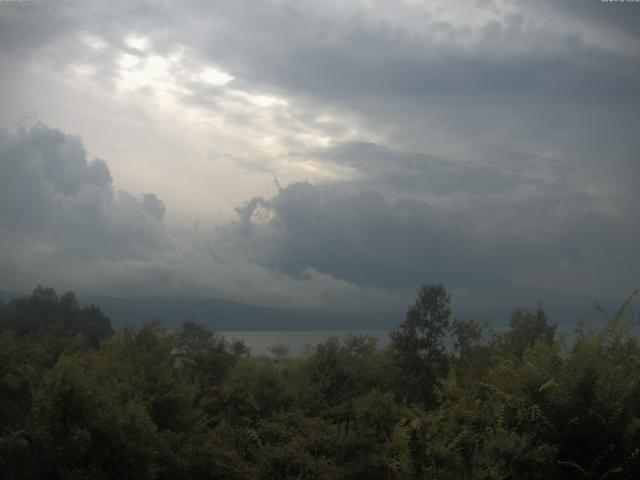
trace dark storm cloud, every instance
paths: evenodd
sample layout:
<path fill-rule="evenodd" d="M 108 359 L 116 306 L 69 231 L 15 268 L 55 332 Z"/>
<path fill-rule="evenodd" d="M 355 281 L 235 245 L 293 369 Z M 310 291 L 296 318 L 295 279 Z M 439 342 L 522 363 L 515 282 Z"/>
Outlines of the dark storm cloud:
<path fill-rule="evenodd" d="M 332 187 L 354 192 L 373 189 L 393 198 L 422 200 L 426 211 L 434 210 L 440 214 L 427 221 L 456 226 L 449 230 L 457 235 L 466 252 L 475 251 L 491 261 L 504 274 L 519 264 L 556 261 L 599 264 L 608 261 L 623 263 L 634 257 L 633 246 L 640 237 L 640 228 L 635 220 L 634 206 L 640 202 L 640 194 L 632 186 L 634 180 L 622 181 L 619 172 L 611 171 L 611 164 L 596 168 L 585 161 L 577 175 L 575 163 L 555 158 L 515 156 L 509 161 L 457 161 L 414 152 L 396 151 L 371 143 L 351 142 L 314 152 L 313 158 L 320 161 L 347 165 L 357 172 L 351 181 Z M 461 258 L 460 253 L 452 253 L 448 258 Z M 632 268 L 638 270 L 638 264 L 631 261 Z M 635 171 L 628 167 L 627 173 Z"/>
<path fill-rule="evenodd" d="M 529 185 L 534 186 L 542 184 L 545 180 L 535 176 L 518 165 L 510 165 L 500 168 L 496 166 L 469 162 L 454 161 L 423 153 L 395 151 L 383 146 L 368 142 L 345 142 L 326 149 L 309 153 L 313 158 L 323 162 L 333 163 L 353 168 L 360 174 L 353 183 L 389 190 L 393 193 L 412 194 L 416 195 L 427 194 L 464 196 L 473 195 L 497 195 Z"/>
<path fill-rule="evenodd" d="M 320 47 L 312 45 L 293 45 L 289 47 L 287 62 L 283 64 L 271 63 L 263 64 L 256 77 L 288 92 L 298 92 L 349 104 L 358 100 L 377 96 L 398 101 L 410 98 L 423 102 L 444 97 L 458 96 L 458 101 L 507 102 L 514 108 L 532 101 L 551 103 L 558 101 L 609 105 L 611 101 L 618 107 L 625 107 L 630 95 L 637 90 L 638 63 L 630 63 L 627 58 L 613 56 L 573 38 L 559 38 L 558 51 L 544 52 L 504 53 L 491 51 L 491 43 L 538 40 L 523 32 L 511 35 L 507 32 L 493 33 L 494 26 L 485 27 L 487 36 L 496 35 L 495 41 L 487 41 L 487 48 L 470 51 L 466 48 L 442 46 L 432 51 L 435 46 L 411 43 L 404 45 L 402 41 L 379 32 L 381 46 L 372 43 L 365 53 L 349 44 Z"/>
<path fill-rule="evenodd" d="M 520 269 L 534 265 L 549 267 L 594 266 L 608 279 L 619 264 L 633 257 L 633 244 L 640 239 L 638 227 L 621 225 L 617 216 L 598 212 L 592 208 L 589 195 L 563 191 L 558 188 L 542 189 L 527 198 L 511 199 L 510 203 L 494 199 L 478 198 L 453 208 L 411 198 L 391 199 L 377 191 L 353 189 L 344 185 L 319 187 L 304 182 L 287 186 L 271 199 L 255 198 L 239 211 L 240 219 L 220 230 L 218 234 L 222 243 L 265 266 L 293 274 L 309 267 L 361 285 L 372 285 L 390 288 L 407 288 L 424 281 L 443 281 L 450 285 L 471 288 L 507 285 L 506 280 Z M 640 272 L 637 264 L 629 264 L 624 277 L 618 278 L 617 288 L 630 288 L 628 281 Z"/>
<path fill-rule="evenodd" d="M 259 264 L 294 275 L 309 267 L 363 285 L 394 287 L 415 283 L 416 277 L 424 276 L 426 264 L 431 274 L 438 277 L 445 274 L 442 261 L 458 251 L 456 231 L 438 219 L 430 207 L 423 202 L 407 201 L 391 202 L 380 193 L 373 191 L 351 193 L 340 188 L 320 188 L 307 183 L 289 185 L 272 199 L 255 198 L 239 210 L 240 218 L 237 224 L 231 224 L 219 230 L 217 239 L 235 251 L 241 251 L 243 256 L 255 259 Z"/>
<path fill-rule="evenodd" d="M 13 255 L 12 249 L 26 248 L 30 245 L 43 245 L 54 255 L 74 261 L 79 259 L 90 260 L 103 258 L 116 259 L 144 259 L 148 252 L 163 248 L 167 242 L 163 226 L 157 222 L 164 210 L 163 204 L 152 194 L 146 194 L 141 201 L 124 192 L 114 193 L 110 172 L 105 162 L 99 159 L 90 160 L 79 138 L 66 135 L 59 131 L 41 125 L 15 133 L 0 132 L 0 233 L 6 242 L 17 241 L 11 248 L 4 244 L 3 255 Z"/>
<path fill-rule="evenodd" d="M 535 3 L 536 8 L 545 8 L 556 14 L 559 13 L 568 19 L 580 19 L 586 21 L 595 26 L 600 25 L 604 25 L 618 29 L 629 35 L 638 38 L 640 34 L 638 27 L 640 20 L 640 11 L 636 2 L 630 1 L 625 2 L 596 0 L 567 0 L 559 2 L 552 0 L 542 0 Z"/>

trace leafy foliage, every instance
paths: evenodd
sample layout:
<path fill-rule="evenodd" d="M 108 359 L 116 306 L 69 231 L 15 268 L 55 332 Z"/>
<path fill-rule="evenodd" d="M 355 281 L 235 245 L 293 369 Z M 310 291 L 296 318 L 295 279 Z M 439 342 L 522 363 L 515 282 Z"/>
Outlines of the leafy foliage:
<path fill-rule="evenodd" d="M 498 336 L 472 320 L 450 320 L 449 295 L 441 285 L 423 286 L 388 348 L 380 349 L 372 337 L 331 338 L 299 358 L 273 352 L 274 358 L 249 356 L 245 345 L 230 342 L 192 321 L 169 333 L 153 322 L 138 329 L 113 330 L 97 307 L 79 307 L 72 293 L 59 296 L 52 290 L 38 287 L 31 297 L 0 306 L 0 478 L 129 479 L 435 479 L 636 479 L 640 470 L 640 346 L 625 311 L 631 299 L 596 332 L 580 325 L 571 346 L 558 341 L 543 309 L 515 311 L 509 329 Z"/>
<path fill-rule="evenodd" d="M 444 342 L 444 338 L 449 329 L 449 319 L 451 312 L 449 305 L 450 296 L 441 284 L 435 285 L 423 285 L 420 289 L 415 303 L 409 307 L 405 320 L 401 323 L 400 328 L 391 334 L 393 344 L 397 361 L 402 373 L 402 382 L 405 386 L 408 400 L 423 402 L 429 406 L 434 404 L 434 395 L 433 388 L 438 380 L 444 376 L 448 368 L 448 360 Z"/>

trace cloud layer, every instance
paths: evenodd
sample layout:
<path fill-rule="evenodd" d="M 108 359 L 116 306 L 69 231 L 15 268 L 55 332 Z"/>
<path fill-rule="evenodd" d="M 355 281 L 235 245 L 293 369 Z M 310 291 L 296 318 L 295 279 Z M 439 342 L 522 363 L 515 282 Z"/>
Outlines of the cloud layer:
<path fill-rule="evenodd" d="M 636 132 L 640 114 L 640 38 L 635 27 L 640 7 L 630 3 L 497 0 L 473 2 L 370 1 L 338 2 L 291 1 L 141 2 L 58 2 L 55 7 L 38 1 L 0 4 L 0 99 L 4 107 L 0 115 L 0 194 L 1 288 L 28 288 L 38 280 L 98 292 L 220 296 L 256 303 L 313 308 L 397 308 L 421 282 L 442 281 L 463 293 L 492 288 L 494 300 L 514 287 L 620 298 L 638 285 L 640 267 L 635 250 L 640 238 L 637 218 L 640 139 Z M 35 123 L 30 115 L 63 131 Z"/>
<path fill-rule="evenodd" d="M 0 133 L 0 236 L 2 243 L 2 263 L 3 279 L 6 283 L 15 275 L 21 286 L 37 281 L 39 261 L 45 267 L 50 264 L 72 265 L 98 261 L 112 261 L 117 262 L 142 261 L 166 249 L 169 244 L 156 197 L 149 193 L 140 201 L 126 192 L 114 192 L 111 175 L 105 162 L 99 159 L 89 160 L 81 140 L 39 124 L 31 129 L 14 133 L 4 132 Z"/>
<path fill-rule="evenodd" d="M 89 160 L 81 140 L 41 124 L 27 130 L 1 133 L 0 141 L 0 284 L 5 288 L 28 290 L 38 281 L 87 293 L 106 293 L 124 295 L 218 296 L 261 305 L 288 306 L 294 308 L 330 308 L 355 309 L 364 303 L 386 307 L 397 306 L 397 300 L 392 293 L 356 285 L 307 265 L 296 269 L 295 275 L 289 275 L 256 262 L 237 247 L 241 238 L 233 238 L 234 246 L 224 249 L 226 237 L 216 232 L 204 235 L 196 231 L 169 231 L 162 220 L 165 210 L 164 204 L 154 193 L 145 193 L 139 199 L 124 191 L 115 192 L 108 166 L 100 159 Z"/>

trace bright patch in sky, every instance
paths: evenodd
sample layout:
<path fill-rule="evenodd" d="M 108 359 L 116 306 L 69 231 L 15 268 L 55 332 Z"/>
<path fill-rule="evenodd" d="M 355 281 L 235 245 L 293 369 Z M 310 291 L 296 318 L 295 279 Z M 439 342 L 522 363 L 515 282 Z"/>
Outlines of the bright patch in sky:
<path fill-rule="evenodd" d="M 170 73 L 168 71 L 168 61 L 160 56 L 153 56 L 143 59 L 127 54 L 123 54 L 120 64 L 122 68 L 121 72 L 121 87 L 125 90 L 136 90 L 142 88 L 150 88 L 154 93 L 166 90 L 171 79 Z"/>
<path fill-rule="evenodd" d="M 126 37 L 125 42 L 127 46 L 135 50 L 142 51 L 142 52 L 147 51 L 149 47 L 149 43 L 148 39 L 142 36 L 134 35 L 130 35 Z"/>
<path fill-rule="evenodd" d="M 212 67 L 208 67 L 200 74 L 200 79 L 206 83 L 216 86 L 223 86 L 234 80 L 234 77 L 225 72 Z"/>
<path fill-rule="evenodd" d="M 260 107 L 269 107 L 279 105 L 285 106 L 289 103 L 285 100 L 277 97 L 265 95 L 248 95 L 251 102 Z"/>

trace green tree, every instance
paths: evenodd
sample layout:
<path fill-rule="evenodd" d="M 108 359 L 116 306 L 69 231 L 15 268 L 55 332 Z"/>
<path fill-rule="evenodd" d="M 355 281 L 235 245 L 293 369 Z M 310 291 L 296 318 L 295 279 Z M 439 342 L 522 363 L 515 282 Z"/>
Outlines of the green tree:
<path fill-rule="evenodd" d="M 402 389 L 408 401 L 424 402 L 427 406 L 433 406 L 435 399 L 433 389 L 437 381 L 445 375 L 448 369 L 448 357 L 445 346 L 444 340 L 449 330 L 450 304 L 450 295 L 441 284 L 429 284 L 421 286 L 415 303 L 409 307 L 406 317 L 398 329 L 391 334 L 392 343 L 397 361 L 401 371 Z"/>
<path fill-rule="evenodd" d="M 243 354 L 245 350 L 231 345 L 220 335 L 193 321 L 186 321 L 175 334 L 176 346 L 174 353 L 182 358 L 183 365 L 197 378 L 204 389 L 213 388 L 220 384 L 237 360 L 236 352 Z"/>
<path fill-rule="evenodd" d="M 510 327 L 503 337 L 504 347 L 518 358 L 522 358 L 524 352 L 527 347 L 532 345 L 539 339 L 549 344 L 553 342 L 556 329 L 556 325 L 550 325 L 548 321 L 548 317 L 541 303 L 534 311 L 519 309 L 515 310 L 511 316 Z"/>
<path fill-rule="evenodd" d="M 471 361 L 476 357 L 480 348 L 485 335 L 486 326 L 478 324 L 474 319 L 466 320 L 455 319 L 453 323 L 452 328 L 454 349 L 460 360 L 465 361 Z"/>
<path fill-rule="evenodd" d="M 47 340 L 47 345 L 55 346 L 54 350 L 59 354 L 64 347 L 65 340 L 80 334 L 93 348 L 97 348 L 101 341 L 111 336 L 113 332 L 109 319 L 95 306 L 80 307 L 74 294 L 69 291 L 59 297 L 53 288 L 38 286 L 28 298 L 15 299 L 3 308 L 4 312 L 0 319 L 0 327 L 15 332 L 17 336 L 29 338 L 33 340 Z"/>

